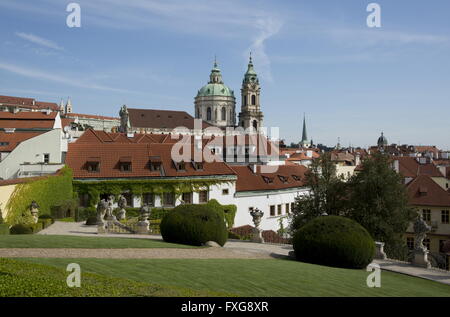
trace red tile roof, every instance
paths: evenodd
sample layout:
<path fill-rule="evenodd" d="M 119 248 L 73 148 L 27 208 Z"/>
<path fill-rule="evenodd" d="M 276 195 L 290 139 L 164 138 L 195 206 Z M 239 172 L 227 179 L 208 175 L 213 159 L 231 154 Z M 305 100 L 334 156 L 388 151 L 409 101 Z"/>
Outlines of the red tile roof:
<path fill-rule="evenodd" d="M 399 160 L 399 172 L 405 177 L 415 177 L 419 175 L 427 175 L 431 177 L 443 177 L 442 173 L 439 170 L 434 164 L 430 163 L 420 164 L 415 157 L 397 157 L 393 160 Z"/>
<path fill-rule="evenodd" d="M 128 108 L 129 116 L 131 127 L 135 129 L 144 128 L 167 129 L 173 129 L 179 127 L 185 127 L 189 129 L 194 129 L 194 119 L 191 115 L 186 112 L 182 111 L 161 110 L 145 109 L 140 109 Z M 203 120 L 203 128 L 212 126 Z"/>
<path fill-rule="evenodd" d="M 55 121 L 55 117 L 57 116 L 57 112 L 51 112 L 47 114 L 43 112 L 22 112 L 14 113 L 4 112 L 0 112 L 0 128 L 32 129 L 34 128 L 39 129 L 52 129 L 54 125 Z"/>
<path fill-rule="evenodd" d="M 234 171 L 227 166 L 224 162 L 203 163 L 203 169 L 196 170 L 190 162 L 186 162 L 184 171 L 177 170 L 171 157 L 172 144 L 122 143 L 87 143 L 78 141 L 70 144 L 66 160 L 66 164 L 73 169 L 74 178 L 128 178 L 161 177 L 165 176 L 172 177 L 190 177 L 194 176 L 235 175 Z M 151 157 L 160 157 L 162 164 L 164 173 L 151 171 L 149 163 Z M 100 172 L 88 172 L 86 164 L 88 159 L 94 157 L 98 158 L 100 165 Z M 120 159 L 127 156 L 132 163 L 132 172 L 124 172 L 120 170 Z"/>
<path fill-rule="evenodd" d="M 8 133 L 1 131 L 0 132 L 0 152 L 10 152 L 12 151 L 22 142 L 29 139 L 41 134 L 45 132 L 44 131 L 40 132 L 20 132 Z M 6 143 L 8 144 L 2 146 L 1 143 Z"/>
<path fill-rule="evenodd" d="M 423 206 L 450 207 L 450 193 L 445 190 L 434 181 L 429 176 L 421 175 L 417 177 L 407 185 L 407 189 L 409 197 L 409 201 L 410 205 Z"/>
<path fill-rule="evenodd" d="M 54 111 L 58 111 L 59 110 L 59 106 L 55 103 L 47 102 L 36 101 L 35 99 L 31 98 L 27 98 L 8 96 L 0 96 L 0 104 L 4 104 L 12 106 L 19 106 L 23 108 L 36 109 L 47 109 L 49 108 Z"/>
<path fill-rule="evenodd" d="M 229 166 L 235 171 L 238 176 L 238 180 L 236 186 L 236 191 L 240 192 L 247 191 L 267 191 L 283 189 L 303 187 L 304 183 L 305 174 L 308 169 L 306 167 L 299 165 L 281 165 L 276 167 L 279 169 L 275 172 L 269 173 L 261 173 L 260 167 L 258 167 L 256 173 L 253 173 L 252 168 L 248 166 Z M 286 177 L 283 181 L 282 177 Z M 295 177 L 299 177 L 296 180 Z"/>

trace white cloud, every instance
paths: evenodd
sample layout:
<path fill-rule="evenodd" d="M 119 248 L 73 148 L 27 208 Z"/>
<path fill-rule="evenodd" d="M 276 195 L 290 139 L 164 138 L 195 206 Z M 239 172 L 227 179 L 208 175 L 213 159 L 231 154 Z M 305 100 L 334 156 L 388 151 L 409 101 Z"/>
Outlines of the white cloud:
<path fill-rule="evenodd" d="M 30 33 L 16 32 L 16 36 L 35 44 L 59 51 L 63 51 L 65 49 L 56 43 L 50 40 L 34 35 Z"/>
<path fill-rule="evenodd" d="M 97 90 L 117 92 L 124 93 L 132 93 L 131 91 L 100 85 L 93 82 L 86 81 L 73 79 L 73 76 L 61 76 L 35 69 L 14 65 L 10 63 L 4 63 L 0 62 L 0 69 L 19 75 L 30 78 L 51 81 L 75 87 L 86 88 Z"/>

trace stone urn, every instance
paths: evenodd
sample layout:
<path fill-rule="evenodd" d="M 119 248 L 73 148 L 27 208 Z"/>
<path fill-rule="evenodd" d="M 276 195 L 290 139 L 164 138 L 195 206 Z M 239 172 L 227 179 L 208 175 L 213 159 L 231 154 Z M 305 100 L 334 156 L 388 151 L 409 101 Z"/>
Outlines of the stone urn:
<path fill-rule="evenodd" d="M 260 228 L 259 228 L 264 212 L 263 212 L 257 208 L 256 208 L 250 212 L 251 217 L 252 216 L 255 227 L 254 227 L 251 241 L 253 242 L 260 243 L 264 243 L 264 240 L 262 236 L 262 232 Z"/>

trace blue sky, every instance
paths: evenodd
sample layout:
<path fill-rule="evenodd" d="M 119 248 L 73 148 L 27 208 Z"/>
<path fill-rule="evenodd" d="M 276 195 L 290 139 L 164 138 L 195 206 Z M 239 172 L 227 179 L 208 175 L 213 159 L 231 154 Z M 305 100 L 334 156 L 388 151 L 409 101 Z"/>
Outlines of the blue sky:
<path fill-rule="evenodd" d="M 314 142 L 335 145 L 339 136 L 343 145 L 366 146 L 374 144 L 382 130 L 391 143 L 430 144 L 450 150 L 450 23 L 448 19 L 450 4 L 449 0 L 419 1 L 376 1 L 382 8 L 382 28 L 368 28 L 366 6 L 372 1 L 350 0 L 293 1 L 135 0 L 80 0 L 82 28 L 67 28 L 65 7 L 72 1 L 56 0 L 0 0 L 0 94 L 31 97 L 44 101 L 56 101 L 71 96 L 76 112 L 117 116 L 120 106 L 184 110 L 193 114 L 193 103 L 197 90 L 208 81 L 209 72 L 216 54 L 225 81 L 238 95 L 236 111 L 240 110 L 240 86 L 246 67 L 249 50 L 253 52 L 255 68 L 259 74 L 262 87 L 261 97 L 266 127 L 279 126 L 281 137 L 289 141 L 300 141 L 303 112 L 307 115 L 308 132 Z"/>

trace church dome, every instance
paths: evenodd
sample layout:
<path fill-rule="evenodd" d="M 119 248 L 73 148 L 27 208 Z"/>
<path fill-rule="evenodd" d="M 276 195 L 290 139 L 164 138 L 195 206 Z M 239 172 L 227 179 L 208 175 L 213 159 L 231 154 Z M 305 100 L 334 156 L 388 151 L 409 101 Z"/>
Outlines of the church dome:
<path fill-rule="evenodd" d="M 202 87 L 198 92 L 197 97 L 215 96 L 219 96 L 234 97 L 234 92 L 228 87 L 224 84 L 214 83 L 208 83 L 208 84 Z"/>
<path fill-rule="evenodd" d="M 378 146 L 386 146 L 388 145 L 388 141 L 386 137 L 384 136 L 383 132 L 382 132 L 380 137 L 379 137 L 377 142 Z"/>
<path fill-rule="evenodd" d="M 198 92 L 197 97 L 219 96 L 230 97 L 234 97 L 234 92 L 227 86 L 223 82 L 221 72 L 217 65 L 216 61 L 210 75 L 210 80 L 207 85 L 203 86 Z"/>

